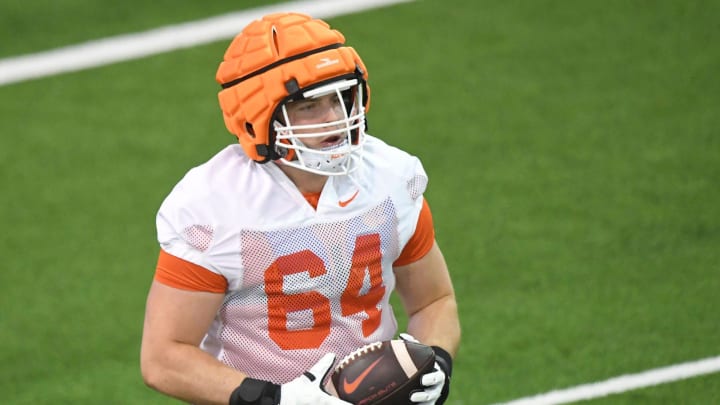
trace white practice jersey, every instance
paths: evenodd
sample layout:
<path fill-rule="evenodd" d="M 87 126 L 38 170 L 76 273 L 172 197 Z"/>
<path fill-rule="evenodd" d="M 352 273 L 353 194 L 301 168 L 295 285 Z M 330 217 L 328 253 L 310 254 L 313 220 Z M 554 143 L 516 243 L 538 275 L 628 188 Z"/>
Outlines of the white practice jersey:
<path fill-rule="evenodd" d="M 422 206 L 427 177 L 418 159 L 371 136 L 366 136 L 363 166 L 350 176 L 329 177 L 315 210 L 275 163 L 259 164 L 249 159 L 239 145 L 228 146 L 204 164 L 189 171 L 164 201 L 157 216 L 158 238 L 162 249 L 170 254 L 203 267 L 224 277 L 228 283 L 225 300 L 200 347 L 221 361 L 256 378 L 282 384 L 295 378 L 314 364 L 324 353 L 333 352 L 340 358 L 364 344 L 394 338 L 397 325 L 389 300 L 395 281 L 392 265 L 414 232 Z"/>

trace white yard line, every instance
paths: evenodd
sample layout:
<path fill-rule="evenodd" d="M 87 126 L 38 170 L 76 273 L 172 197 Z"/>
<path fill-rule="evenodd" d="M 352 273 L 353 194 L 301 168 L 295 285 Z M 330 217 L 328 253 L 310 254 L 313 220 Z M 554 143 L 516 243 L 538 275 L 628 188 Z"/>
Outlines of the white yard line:
<path fill-rule="evenodd" d="M 318 18 L 329 18 L 414 0 L 313 0 L 309 1 L 296 1 L 230 13 L 202 20 L 162 27 L 142 32 L 110 37 L 42 52 L 0 59 L 0 86 L 7 84 L 69 72 L 81 70 L 134 59 L 156 54 L 232 38 L 247 24 L 253 20 L 269 13 L 285 11 L 303 12 Z"/>
<path fill-rule="evenodd" d="M 625 375 L 609 379 L 601 382 L 585 384 L 566 389 L 550 391 L 546 393 L 519 399 L 496 405 L 547 405 L 562 404 L 602 397 L 610 395 L 689 378 L 720 371 L 720 356 L 654 369 L 635 374 Z"/>

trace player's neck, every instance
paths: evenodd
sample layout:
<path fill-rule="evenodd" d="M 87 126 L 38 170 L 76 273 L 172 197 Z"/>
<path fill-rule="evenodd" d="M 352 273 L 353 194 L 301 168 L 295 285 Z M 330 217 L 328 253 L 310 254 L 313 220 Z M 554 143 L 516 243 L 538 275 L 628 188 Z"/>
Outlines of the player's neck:
<path fill-rule="evenodd" d="M 328 178 L 327 176 L 319 175 L 279 163 L 278 166 L 296 186 L 301 193 L 317 193 L 321 192 Z"/>

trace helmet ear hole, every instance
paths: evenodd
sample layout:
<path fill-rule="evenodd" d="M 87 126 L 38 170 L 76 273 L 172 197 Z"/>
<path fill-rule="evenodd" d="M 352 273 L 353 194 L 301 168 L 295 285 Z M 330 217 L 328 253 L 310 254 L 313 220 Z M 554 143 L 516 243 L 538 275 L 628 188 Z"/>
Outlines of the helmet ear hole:
<path fill-rule="evenodd" d="M 253 127 L 251 123 L 247 122 L 245 124 L 245 128 L 249 135 L 253 137 L 254 139 L 255 135 L 255 132 Z"/>

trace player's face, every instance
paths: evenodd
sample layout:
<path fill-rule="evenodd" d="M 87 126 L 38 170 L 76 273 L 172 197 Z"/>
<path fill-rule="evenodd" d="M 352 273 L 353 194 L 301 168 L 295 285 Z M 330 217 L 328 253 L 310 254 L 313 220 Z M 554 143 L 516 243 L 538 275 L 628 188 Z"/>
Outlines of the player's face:
<path fill-rule="evenodd" d="M 293 125 L 309 125 L 335 122 L 344 118 L 343 103 L 336 93 L 313 98 L 295 101 L 287 104 L 287 110 L 288 116 Z M 302 138 L 302 142 L 309 148 L 318 149 L 325 148 L 342 142 L 343 137 L 339 135 L 330 135 L 326 137 L 312 137 Z M 340 128 L 340 125 L 329 125 L 320 129 L 306 130 L 297 129 L 295 133 L 299 135 L 306 133 L 311 133 L 321 131 L 327 131 Z"/>

